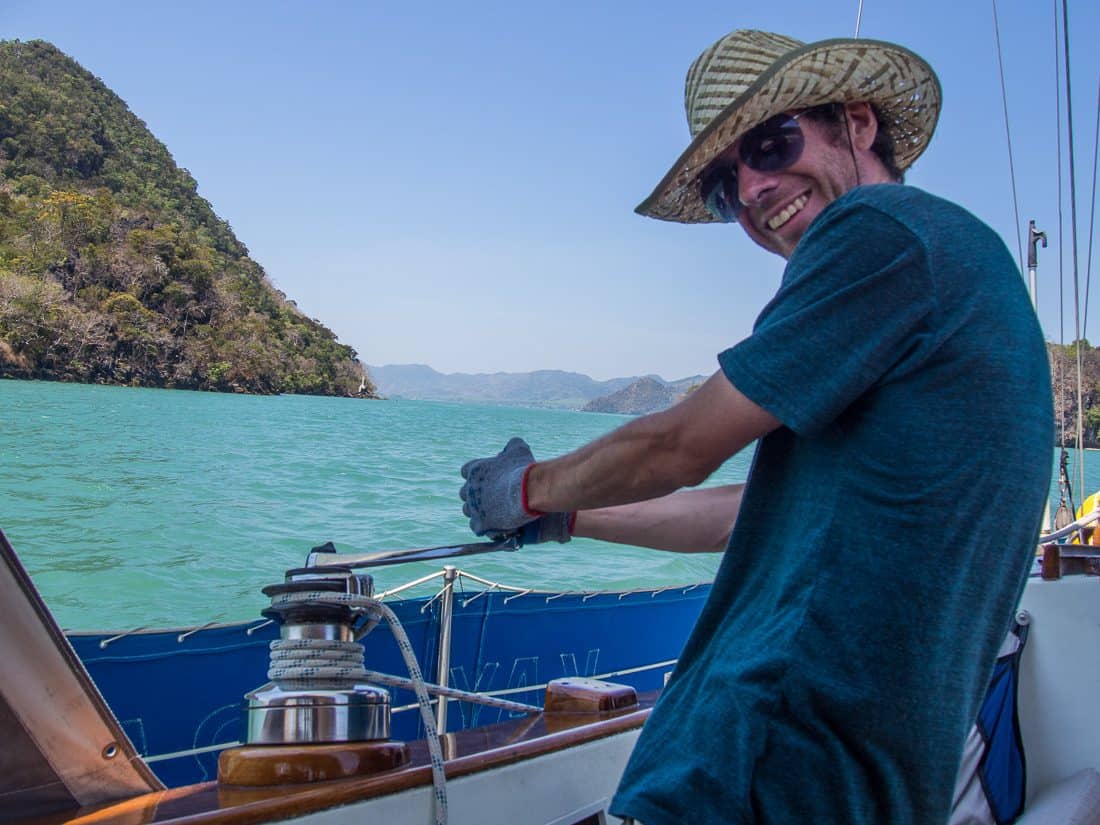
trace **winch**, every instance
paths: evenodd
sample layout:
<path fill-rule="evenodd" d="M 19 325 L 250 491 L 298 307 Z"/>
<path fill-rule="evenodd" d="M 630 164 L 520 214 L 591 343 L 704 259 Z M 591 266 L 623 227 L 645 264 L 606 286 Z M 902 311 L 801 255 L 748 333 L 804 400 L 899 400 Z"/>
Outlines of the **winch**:
<path fill-rule="evenodd" d="M 272 644 L 270 683 L 246 695 L 247 708 L 246 743 L 253 745 L 325 743 L 386 740 L 390 733 L 390 692 L 364 682 L 362 645 L 358 642 L 381 618 L 376 606 L 372 605 L 373 581 L 371 575 L 354 573 L 350 568 L 326 567 L 323 573 L 307 568 L 287 570 L 284 582 L 263 588 L 263 593 L 272 598 L 272 604 L 261 613 L 280 624 L 280 640 Z"/>
<path fill-rule="evenodd" d="M 261 613 L 280 624 L 280 639 L 272 643 L 270 683 L 246 695 L 246 745 L 268 745 L 370 742 L 388 739 L 390 732 L 390 692 L 368 682 L 360 640 L 381 621 L 383 608 L 373 597 L 373 578 L 358 571 L 370 567 L 518 549 L 516 536 L 502 536 L 490 542 L 346 555 L 338 554 L 331 542 L 311 549 L 304 567 L 286 571 L 284 582 L 263 588 L 272 604 Z"/>
<path fill-rule="evenodd" d="M 304 568 L 287 570 L 283 582 L 262 589 L 272 603 L 261 613 L 280 625 L 280 638 L 271 643 L 270 683 L 246 695 L 244 746 L 223 750 L 218 761 L 218 780 L 224 786 L 252 786 L 310 782 L 374 774 L 407 765 L 410 751 L 404 742 L 390 740 L 390 695 L 379 683 L 407 689 L 415 693 L 427 744 L 433 784 L 433 810 L 436 823 L 446 823 L 445 763 L 438 730 L 445 730 L 444 697 L 472 701 L 511 712 L 540 713 L 542 708 L 430 684 L 424 679 L 411 644 L 395 613 L 374 596 L 372 576 L 354 571 L 369 567 L 519 549 L 519 536 L 511 535 L 480 543 L 352 555 L 338 555 L 330 542 L 311 550 Z M 364 669 L 364 646 L 359 641 L 384 618 L 408 668 L 409 679 Z M 437 717 L 432 712 L 431 693 L 440 697 Z"/>

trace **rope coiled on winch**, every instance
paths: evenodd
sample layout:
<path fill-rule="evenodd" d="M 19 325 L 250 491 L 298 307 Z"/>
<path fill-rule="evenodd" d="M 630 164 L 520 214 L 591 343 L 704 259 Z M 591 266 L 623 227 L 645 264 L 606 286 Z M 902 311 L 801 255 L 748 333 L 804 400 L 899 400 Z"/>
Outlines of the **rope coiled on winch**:
<path fill-rule="evenodd" d="M 364 650 L 360 642 L 344 642 L 333 640 L 291 639 L 271 641 L 269 678 L 285 689 L 294 690 L 326 689 L 339 690 L 362 681 L 415 691 L 414 680 L 365 669 L 363 662 Z M 527 713 L 538 713 L 543 710 L 537 706 L 496 698 L 426 682 L 422 683 L 429 694 L 477 704 L 510 712 Z"/>

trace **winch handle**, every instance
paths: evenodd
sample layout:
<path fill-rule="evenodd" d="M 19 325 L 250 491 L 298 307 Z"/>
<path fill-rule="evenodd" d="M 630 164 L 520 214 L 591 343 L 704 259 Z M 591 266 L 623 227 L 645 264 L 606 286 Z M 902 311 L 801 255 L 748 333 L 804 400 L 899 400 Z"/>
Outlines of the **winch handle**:
<path fill-rule="evenodd" d="M 333 572 L 337 569 L 357 569 L 412 562 L 416 562 L 503 551 L 514 551 L 520 548 L 519 532 L 504 535 L 489 541 L 457 545 L 382 551 L 363 554 L 338 554 L 331 543 L 314 548 L 308 555 L 305 567 L 320 572 Z"/>

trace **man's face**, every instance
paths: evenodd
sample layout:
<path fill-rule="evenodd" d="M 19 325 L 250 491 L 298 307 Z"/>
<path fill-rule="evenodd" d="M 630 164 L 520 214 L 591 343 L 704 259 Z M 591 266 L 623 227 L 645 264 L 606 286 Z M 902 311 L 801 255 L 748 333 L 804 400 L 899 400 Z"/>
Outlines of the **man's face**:
<path fill-rule="evenodd" d="M 828 204 L 857 185 L 860 181 L 851 152 L 842 132 L 839 136 L 826 125 L 804 117 L 798 120 L 804 136 L 804 147 L 798 160 L 784 169 L 763 173 L 742 162 L 739 155 L 740 139 L 721 155 L 716 164 L 735 165 L 741 201 L 745 205 L 738 219 L 748 235 L 760 246 L 788 259 L 812 221 Z"/>

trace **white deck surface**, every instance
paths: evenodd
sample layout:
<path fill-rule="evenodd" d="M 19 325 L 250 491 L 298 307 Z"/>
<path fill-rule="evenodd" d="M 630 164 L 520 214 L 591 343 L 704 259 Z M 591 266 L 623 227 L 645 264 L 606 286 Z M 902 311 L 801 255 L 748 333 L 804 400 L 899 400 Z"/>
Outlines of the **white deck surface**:
<path fill-rule="evenodd" d="M 1092 576 L 1072 576 L 1055 581 L 1029 580 L 1021 604 L 1032 616 L 1031 631 L 1022 659 L 1019 712 L 1027 763 L 1029 799 L 1044 788 L 1075 773 L 1085 767 L 1100 769 L 1100 687 L 1100 578 Z"/>

